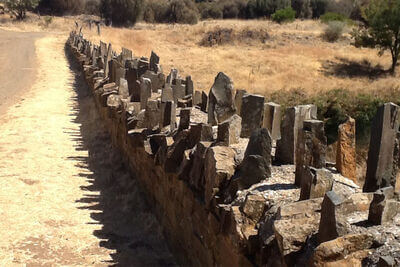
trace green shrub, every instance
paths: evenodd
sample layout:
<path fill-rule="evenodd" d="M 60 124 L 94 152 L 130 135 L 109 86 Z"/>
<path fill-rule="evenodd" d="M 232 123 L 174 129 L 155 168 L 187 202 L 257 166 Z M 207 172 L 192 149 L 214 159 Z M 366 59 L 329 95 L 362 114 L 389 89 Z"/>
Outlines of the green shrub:
<path fill-rule="evenodd" d="M 400 90 L 396 89 L 388 90 L 384 92 L 357 93 L 346 89 L 336 89 L 309 96 L 301 89 L 297 89 L 290 91 L 278 91 L 270 95 L 271 101 L 281 104 L 283 109 L 289 107 L 302 104 L 315 104 L 318 109 L 318 119 L 324 121 L 325 125 L 325 132 L 329 144 L 334 143 L 337 139 L 338 126 L 346 120 L 347 116 L 353 117 L 356 122 L 356 140 L 358 145 L 368 145 L 370 129 L 372 121 L 379 107 L 384 103 L 389 101 L 400 104 Z"/>
<path fill-rule="evenodd" d="M 272 20 L 278 23 L 294 21 L 296 13 L 290 6 L 289 8 L 281 9 L 276 11 L 271 17 Z"/>
<path fill-rule="evenodd" d="M 345 25 L 346 24 L 340 21 L 329 21 L 325 29 L 323 34 L 323 38 L 327 41 L 331 42 L 335 42 L 336 41 L 342 36 Z"/>
<path fill-rule="evenodd" d="M 347 17 L 341 14 L 331 12 L 327 12 L 329 13 L 326 13 L 320 17 L 321 22 L 326 23 L 326 24 L 332 21 L 338 21 L 345 22 L 349 19 Z"/>

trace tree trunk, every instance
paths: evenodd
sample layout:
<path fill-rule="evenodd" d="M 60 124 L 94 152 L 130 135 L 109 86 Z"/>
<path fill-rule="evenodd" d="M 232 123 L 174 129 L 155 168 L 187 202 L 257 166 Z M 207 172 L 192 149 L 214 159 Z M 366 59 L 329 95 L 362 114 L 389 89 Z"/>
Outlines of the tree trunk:
<path fill-rule="evenodd" d="M 395 71 L 398 59 L 398 55 L 394 55 L 393 57 L 392 55 L 392 65 L 390 71 L 391 74 L 394 75 L 395 75 Z"/>

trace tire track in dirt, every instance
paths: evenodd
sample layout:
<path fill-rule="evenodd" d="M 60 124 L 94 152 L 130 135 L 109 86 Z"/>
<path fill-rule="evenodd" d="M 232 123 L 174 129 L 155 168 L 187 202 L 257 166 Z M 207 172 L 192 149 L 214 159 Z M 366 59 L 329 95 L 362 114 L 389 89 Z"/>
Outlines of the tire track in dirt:
<path fill-rule="evenodd" d="M 112 264 L 127 266 L 148 266 L 173 265 L 174 261 L 164 242 L 159 225 L 154 217 L 149 211 L 135 180 L 130 177 L 116 151 L 111 147 L 109 137 L 97 115 L 93 102 L 82 83 L 82 79 L 68 65 L 68 59 L 64 51 L 65 38 L 58 36 L 47 36 L 36 41 L 36 53 L 39 60 L 36 81 L 30 90 L 24 94 L 24 101 L 9 108 L 0 118 L 0 233 L 0 266 L 5 266 L 25 264 L 39 266 L 47 265 L 100 266 Z"/>

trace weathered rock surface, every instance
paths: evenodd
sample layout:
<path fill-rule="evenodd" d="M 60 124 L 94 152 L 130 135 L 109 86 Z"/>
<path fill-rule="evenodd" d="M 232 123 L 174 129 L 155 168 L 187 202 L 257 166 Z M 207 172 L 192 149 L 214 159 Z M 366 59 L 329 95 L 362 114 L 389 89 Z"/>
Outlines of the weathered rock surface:
<path fill-rule="evenodd" d="M 230 145 L 239 143 L 241 131 L 242 118 L 235 114 L 232 117 L 225 121 L 219 124 L 218 125 L 218 134 L 217 141 L 226 146 L 230 146 Z"/>
<path fill-rule="evenodd" d="M 215 125 L 226 120 L 232 116 L 236 111 L 234 101 L 234 97 L 235 93 L 232 80 L 228 76 L 221 72 L 216 76 L 216 77 L 213 85 L 208 96 L 208 123 Z"/>
<path fill-rule="evenodd" d="M 355 121 L 353 118 L 349 117 L 346 122 L 339 126 L 338 135 L 337 149 L 336 166 L 337 170 L 344 176 L 352 180 L 357 183 L 356 170 L 356 154 L 355 125 Z"/>
<path fill-rule="evenodd" d="M 370 145 L 368 154 L 367 171 L 365 182 L 363 190 L 367 192 L 373 192 L 382 187 L 390 186 L 392 181 L 393 159 L 394 148 L 396 135 L 399 128 L 399 120 L 400 114 L 398 106 L 392 103 L 386 103 L 378 109 L 377 113 L 372 123 Z"/>
<path fill-rule="evenodd" d="M 245 94 L 242 98 L 241 112 L 240 115 L 242 118 L 242 126 L 241 137 L 250 137 L 250 136 L 254 130 L 261 128 L 264 110 L 264 103 L 265 99 L 263 96 L 250 94 Z"/>
<path fill-rule="evenodd" d="M 278 161 L 284 164 L 294 164 L 296 161 L 296 155 L 297 140 L 299 132 L 303 127 L 303 121 L 305 120 L 316 119 L 317 114 L 317 110 L 316 106 L 312 105 L 300 105 L 286 110 L 284 118 L 281 125 L 281 139 L 277 141 L 276 155 L 275 156 Z"/>

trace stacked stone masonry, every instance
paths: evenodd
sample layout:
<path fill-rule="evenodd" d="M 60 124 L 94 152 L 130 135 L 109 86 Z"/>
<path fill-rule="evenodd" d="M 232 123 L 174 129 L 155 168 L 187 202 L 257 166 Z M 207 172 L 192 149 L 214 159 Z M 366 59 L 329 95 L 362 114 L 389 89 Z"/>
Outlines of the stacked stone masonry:
<path fill-rule="evenodd" d="M 178 70 L 172 69 L 167 75 L 163 73 L 158 55 L 152 51 L 150 58 L 134 57 L 132 51 L 124 48 L 120 54 L 112 50 L 112 45 L 101 42 L 98 46 L 84 39 L 82 35 L 72 31 L 66 45 L 80 65 L 99 112 L 111 135 L 113 144 L 120 150 L 126 163 L 147 193 L 148 200 L 161 224 L 170 247 L 182 265 L 199 266 L 362 266 L 399 266 L 400 253 L 399 150 L 399 106 L 389 102 L 380 108 L 373 123 L 365 185 L 360 187 L 355 175 L 355 126 L 352 118 L 339 128 L 339 144 L 336 169 L 326 161 L 327 140 L 325 136 L 323 121 L 317 120 L 317 108 L 313 105 L 290 107 L 283 111 L 280 105 L 269 101 L 262 96 L 235 89 L 231 78 L 222 72 L 218 74 L 208 94 L 195 90 L 191 76 L 180 77 Z"/>

